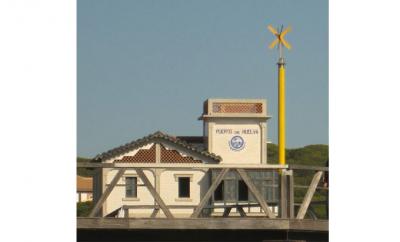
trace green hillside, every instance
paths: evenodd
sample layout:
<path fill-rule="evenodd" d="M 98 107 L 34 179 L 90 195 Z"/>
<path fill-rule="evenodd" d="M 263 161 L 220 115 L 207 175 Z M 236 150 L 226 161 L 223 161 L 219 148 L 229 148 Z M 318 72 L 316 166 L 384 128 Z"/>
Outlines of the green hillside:
<path fill-rule="evenodd" d="M 286 158 L 287 164 L 307 165 L 318 166 L 326 166 L 326 162 L 329 158 L 329 145 L 319 145 L 310 145 L 300 148 L 286 149 Z M 307 186 L 311 183 L 314 173 L 313 171 L 299 171 L 297 169 L 294 173 L 294 179 L 295 185 Z M 278 146 L 275 144 L 268 144 L 267 148 L 268 156 L 268 163 L 278 164 Z M 325 205 L 321 204 L 313 204 L 309 209 L 313 211 L 317 216 L 319 218 L 326 218 L 326 214 Z M 304 188 L 295 188 L 295 203 L 301 203 L 307 190 Z M 314 195 L 313 201 L 325 201 L 327 197 L 327 190 L 322 190 L 318 189 Z"/>
<path fill-rule="evenodd" d="M 329 155 L 329 145 L 324 145 L 319 144 L 315 145 L 309 145 L 300 148 L 286 149 L 286 160 L 288 164 L 308 165 L 319 166 L 325 166 L 325 164 L 328 159 Z M 275 144 L 268 144 L 267 148 L 268 158 L 268 163 L 273 164 L 278 164 L 278 146 Z"/>

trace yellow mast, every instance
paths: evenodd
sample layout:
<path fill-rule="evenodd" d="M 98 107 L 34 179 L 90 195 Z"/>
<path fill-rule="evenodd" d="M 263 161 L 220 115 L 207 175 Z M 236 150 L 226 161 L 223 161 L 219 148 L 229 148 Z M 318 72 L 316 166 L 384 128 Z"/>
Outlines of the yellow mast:
<path fill-rule="evenodd" d="M 279 164 L 283 165 L 286 164 L 285 149 L 285 116 L 285 62 L 283 56 L 282 44 L 285 47 L 290 50 L 291 48 L 290 44 L 283 38 L 289 31 L 292 31 L 290 26 L 284 30 L 282 25 L 280 32 L 279 32 L 270 25 L 269 24 L 268 29 L 277 37 L 269 46 L 269 48 L 274 48 L 275 45 L 278 44 L 279 51 L 278 70 L 278 146 Z"/>
<path fill-rule="evenodd" d="M 285 165 L 286 163 L 285 152 L 285 72 L 284 63 L 278 62 L 278 83 L 279 81 L 278 88 L 278 140 L 278 144 L 279 164 Z"/>

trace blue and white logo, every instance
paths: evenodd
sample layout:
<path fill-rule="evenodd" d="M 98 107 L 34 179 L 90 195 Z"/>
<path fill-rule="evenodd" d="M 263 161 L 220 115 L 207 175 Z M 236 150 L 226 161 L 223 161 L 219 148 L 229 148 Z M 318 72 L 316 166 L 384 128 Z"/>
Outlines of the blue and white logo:
<path fill-rule="evenodd" d="M 243 149 L 245 145 L 244 139 L 240 136 L 234 136 L 234 138 L 233 136 L 229 142 L 229 145 L 231 149 L 235 151 L 239 151 Z"/>

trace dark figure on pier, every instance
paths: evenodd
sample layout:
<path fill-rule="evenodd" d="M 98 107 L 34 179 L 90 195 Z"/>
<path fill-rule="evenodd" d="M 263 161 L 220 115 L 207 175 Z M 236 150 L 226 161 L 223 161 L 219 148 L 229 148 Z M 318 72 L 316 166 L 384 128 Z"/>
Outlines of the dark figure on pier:
<path fill-rule="evenodd" d="M 324 187 L 328 187 L 329 185 L 329 176 L 328 172 L 325 172 L 323 178 L 323 185 Z M 325 164 L 326 167 L 329 167 L 329 159 L 328 159 Z"/>
<path fill-rule="evenodd" d="M 325 172 L 323 178 L 323 186 L 327 188 L 329 187 L 329 173 L 327 172 Z M 325 205 L 326 211 L 326 215 L 328 220 L 329 218 L 329 189 L 327 192 L 326 203 L 326 207 Z M 329 167 L 329 158 L 326 162 L 326 167 Z"/>

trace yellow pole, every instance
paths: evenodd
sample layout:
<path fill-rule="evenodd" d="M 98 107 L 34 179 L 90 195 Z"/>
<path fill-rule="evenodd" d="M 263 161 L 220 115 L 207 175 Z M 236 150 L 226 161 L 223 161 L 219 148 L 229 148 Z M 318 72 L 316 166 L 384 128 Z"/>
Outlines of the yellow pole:
<path fill-rule="evenodd" d="M 285 151 L 285 71 L 283 58 L 280 58 L 278 65 L 278 118 L 278 146 L 279 164 L 284 165 L 286 164 Z"/>

